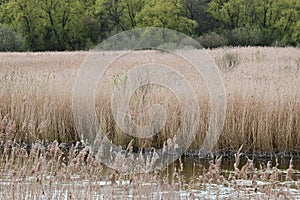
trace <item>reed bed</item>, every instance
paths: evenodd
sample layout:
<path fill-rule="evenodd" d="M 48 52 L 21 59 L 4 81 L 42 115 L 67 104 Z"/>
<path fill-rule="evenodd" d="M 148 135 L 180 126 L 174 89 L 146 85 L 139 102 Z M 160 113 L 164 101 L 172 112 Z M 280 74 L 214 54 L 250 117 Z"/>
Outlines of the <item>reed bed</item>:
<path fill-rule="evenodd" d="M 299 60 L 300 50 L 296 48 L 268 48 L 250 47 L 248 48 L 233 48 L 210 50 L 204 50 L 212 56 L 220 67 L 220 71 L 226 88 L 227 100 L 226 121 L 215 150 L 236 150 L 243 144 L 245 151 L 300 151 L 300 89 L 300 65 Z M 80 140 L 76 132 L 73 120 L 72 105 L 72 99 L 73 89 L 79 67 L 88 52 L 53 52 L 51 53 L 0 53 L 0 135 L 2 146 L 9 141 L 21 143 L 29 143 L 37 141 L 48 143 L 55 140 L 59 142 L 75 143 Z M 180 113 L 180 105 L 173 93 L 161 87 L 149 85 L 138 90 L 131 99 L 132 116 L 136 116 L 137 122 L 144 124 L 149 120 L 146 115 L 142 117 L 137 114 L 147 106 L 156 103 L 163 104 L 167 109 L 168 118 L 164 127 L 159 134 L 148 140 L 136 139 L 134 144 L 138 149 L 146 145 L 158 148 L 162 147 L 165 140 L 172 138 L 179 125 Z M 123 133 L 115 124 L 110 107 L 110 97 L 115 81 L 119 81 L 121 76 L 130 66 L 126 66 L 126 62 L 111 67 L 102 81 L 97 92 L 97 101 L 96 108 L 102 128 L 115 143 L 126 146 L 132 138 Z M 200 126 L 195 139 L 189 150 L 196 150 L 200 148 L 206 133 L 209 119 L 209 96 L 202 78 L 196 75 L 192 68 L 179 61 L 170 58 L 167 62 L 187 76 L 196 89 L 201 115 L 199 122 Z M 137 52 L 136 56 L 143 57 L 143 52 Z"/>
<path fill-rule="evenodd" d="M 241 165 L 241 159 L 245 159 L 242 153 L 242 148 L 238 149 L 231 171 L 225 170 L 221 168 L 222 156 L 210 160 L 207 168 L 200 165 L 193 165 L 191 176 L 186 177 L 184 173 L 185 164 L 181 160 L 162 170 L 149 173 L 126 172 L 119 172 L 101 165 L 100 160 L 94 158 L 93 154 L 86 148 L 82 148 L 78 143 L 67 148 L 65 144 L 55 141 L 45 146 L 41 143 L 33 143 L 31 149 L 13 142 L 6 142 L 2 151 L 0 162 L 0 196 L 4 198 L 15 199 L 242 199 L 298 199 L 300 195 L 300 183 L 295 174 L 300 172 L 293 168 L 293 160 L 291 159 L 288 169 L 283 170 L 278 168 L 278 159 L 275 164 L 269 161 L 266 165 L 260 164 L 260 168 L 254 168 L 255 161 L 248 158 L 245 164 Z M 126 163 L 125 158 L 122 162 Z"/>

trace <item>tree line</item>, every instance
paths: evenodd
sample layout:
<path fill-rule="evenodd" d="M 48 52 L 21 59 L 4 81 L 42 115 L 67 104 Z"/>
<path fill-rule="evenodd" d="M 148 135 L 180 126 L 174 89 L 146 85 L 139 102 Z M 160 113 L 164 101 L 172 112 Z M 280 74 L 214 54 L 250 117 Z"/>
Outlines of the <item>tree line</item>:
<path fill-rule="evenodd" d="M 39 51 L 58 50 L 56 51 L 89 49 L 110 36 L 122 31 L 149 26 L 168 28 L 182 32 L 195 38 L 205 47 L 211 48 L 229 45 L 235 46 L 240 45 L 259 45 L 268 46 L 273 45 L 296 46 L 300 44 L 300 0 L 295 0 L 0 0 L 0 51 L 24 50 Z"/>

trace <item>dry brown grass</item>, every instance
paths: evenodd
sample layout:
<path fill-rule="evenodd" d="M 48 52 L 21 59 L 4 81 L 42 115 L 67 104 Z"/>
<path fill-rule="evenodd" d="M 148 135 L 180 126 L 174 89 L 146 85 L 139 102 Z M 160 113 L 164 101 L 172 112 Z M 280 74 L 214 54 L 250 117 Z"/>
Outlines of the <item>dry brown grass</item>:
<path fill-rule="evenodd" d="M 236 150 L 242 143 L 247 151 L 285 151 L 300 150 L 300 92 L 299 49 L 293 48 L 231 48 L 227 49 L 206 50 L 222 68 L 221 74 L 224 79 L 228 100 L 226 123 L 215 150 Z M 71 105 L 72 99 L 72 90 L 75 82 L 77 70 L 88 52 L 66 52 L 62 53 L 0 53 L 0 136 L 3 143 L 9 140 L 29 142 L 38 140 L 47 142 L 55 140 L 62 142 L 73 142 L 79 139 L 75 132 Z M 166 139 L 172 137 L 179 124 L 180 112 L 178 102 L 173 94 L 164 88 L 150 86 L 137 91 L 132 104 L 132 116 L 137 115 L 138 111 L 143 110 L 146 104 L 151 104 L 156 102 L 163 103 L 167 108 L 169 118 L 166 125 L 160 133 L 149 141 L 150 146 L 161 147 Z M 115 143 L 126 145 L 131 139 L 116 127 L 109 107 L 110 92 L 117 75 L 123 73 L 125 69 L 130 67 L 123 63 L 123 68 L 118 68 L 118 64 L 108 72 L 97 94 L 98 100 L 97 109 L 103 129 Z M 182 71 L 199 88 L 197 92 L 201 110 L 200 129 L 190 149 L 199 149 L 207 130 L 209 108 L 207 92 L 200 77 L 196 76 L 193 70 L 181 62 L 171 59 L 172 66 Z M 143 140 L 135 140 L 135 146 L 142 147 L 147 142 Z M 137 117 L 141 124 L 147 120 L 147 116 Z"/>

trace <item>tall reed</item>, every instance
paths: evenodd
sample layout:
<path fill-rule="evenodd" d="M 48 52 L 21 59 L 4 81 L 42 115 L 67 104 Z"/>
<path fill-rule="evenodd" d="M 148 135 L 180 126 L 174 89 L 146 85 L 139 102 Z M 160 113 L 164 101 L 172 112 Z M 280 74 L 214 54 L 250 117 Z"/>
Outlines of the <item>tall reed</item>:
<path fill-rule="evenodd" d="M 224 54 L 233 53 L 239 60 L 235 66 L 228 70 L 221 67 L 221 71 L 227 94 L 227 107 L 225 124 L 219 140 L 214 150 L 234 150 L 244 143 L 244 149 L 251 151 L 286 151 L 299 150 L 300 144 L 300 91 L 298 87 L 300 83 L 300 74 L 298 65 L 299 49 L 293 48 L 238 48 L 206 50 L 216 61 L 220 66 L 225 59 Z M 72 105 L 72 92 L 80 64 L 88 53 L 84 52 L 65 52 L 61 53 L 0 53 L 0 137 L 2 142 L 10 140 L 25 142 L 41 141 L 48 142 L 56 140 L 60 142 L 74 142 L 80 139 L 76 133 L 73 120 Z M 179 103 L 174 94 L 161 86 L 148 85 L 136 91 L 130 102 L 132 116 L 141 124 L 146 124 L 149 119 L 147 115 L 138 115 L 143 111 L 147 111 L 147 106 L 157 103 L 163 104 L 167 111 L 168 118 L 164 127 L 155 137 L 146 140 L 134 140 L 134 146 L 141 148 L 146 145 L 158 148 L 163 146 L 164 141 L 173 137 L 180 124 L 180 118 L 181 112 Z M 126 61 L 111 67 L 102 80 L 97 92 L 96 108 L 102 128 L 115 143 L 126 146 L 132 138 L 121 131 L 114 121 L 110 107 L 110 96 L 116 80 L 131 66 L 126 66 Z M 209 94 L 201 77 L 196 74 L 194 70 L 183 62 L 170 57 L 166 62 L 187 76 L 191 83 L 195 87 L 201 113 L 199 122 L 200 128 L 190 149 L 195 150 L 199 149 L 205 136 L 208 127 L 210 106 L 209 101 Z M 143 57 L 143 52 L 137 52 L 137 56 Z M 144 59 L 140 59 L 141 65 Z"/>

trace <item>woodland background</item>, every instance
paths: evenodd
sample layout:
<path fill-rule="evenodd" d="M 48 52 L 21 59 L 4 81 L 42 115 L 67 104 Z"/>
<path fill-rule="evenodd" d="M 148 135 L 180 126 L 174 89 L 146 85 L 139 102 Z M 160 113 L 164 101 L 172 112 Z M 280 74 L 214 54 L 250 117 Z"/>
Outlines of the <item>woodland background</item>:
<path fill-rule="evenodd" d="M 300 0 L 294 0 L 0 0 L 0 51 L 61 51 L 86 50 L 93 47 L 110 36 L 119 32 L 135 28 L 152 26 L 173 29 L 184 33 L 196 39 L 204 48 L 214 48 L 222 46 L 300 46 Z"/>

